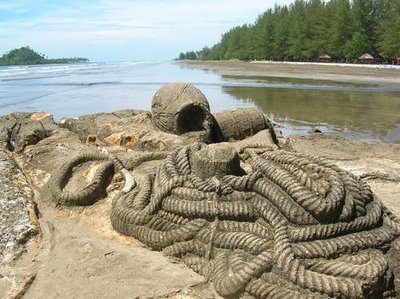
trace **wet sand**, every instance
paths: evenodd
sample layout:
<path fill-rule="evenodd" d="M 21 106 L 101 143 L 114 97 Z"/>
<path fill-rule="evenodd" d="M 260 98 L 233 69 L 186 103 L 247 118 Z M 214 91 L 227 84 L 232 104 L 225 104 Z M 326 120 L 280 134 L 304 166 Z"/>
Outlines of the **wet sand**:
<path fill-rule="evenodd" d="M 244 61 L 181 61 L 176 63 L 183 68 L 200 69 L 219 74 L 224 80 L 236 79 L 241 82 L 259 83 L 261 86 L 225 86 L 221 89 L 227 94 L 244 103 L 253 103 L 259 108 L 271 119 L 281 125 L 285 137 L 292 135 L 305 134 L 317 127 L 322 133 L 336 134 L 353 139 L 396 143 L 400 143 L 400 119 L 398 113 L 400 106 L 400 66 L 388 65 L 360 65 L 316 63 L 274 62 L 245 62 Z"/>
<path fill-rule="evenodd" d="M 267 77 L 290 78 L 314 80 L 323 80 L 348 83 L 375 85 L 391 90 L 400 90 L 400 66 L 360 65 L 355 65 L 311 63 L 263 62 L 247 62 L 231 60 L 229 61 L 179 61 L 178 64 L 196 68 L 200 68 L 215 71 L 222 75 L 251 77 L 256 76 Z"/>

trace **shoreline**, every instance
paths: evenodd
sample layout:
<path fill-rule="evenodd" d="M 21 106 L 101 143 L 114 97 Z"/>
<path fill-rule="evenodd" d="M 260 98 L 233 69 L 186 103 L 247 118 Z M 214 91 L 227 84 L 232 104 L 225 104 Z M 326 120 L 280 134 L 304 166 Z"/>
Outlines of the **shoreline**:
<path fill-rule="evenodd" d="M 390 67 L 381 67 L 381 65 L 356 65 L 348 64 L 320 63 L 286 62 L 260 61 L 256 61 L 248 62 L 232 60 L 226 61 L 193 61 L 185 60 L 174 62 L 180 65 L 187 67 L 197 68 L 214 71 L 223 76 L 263 77 L 270 78 L 268 77 L 312 80 L 325 81 L 371 85 L 376 85 L 391 91 L 400 91 L 400 66 Z"/>

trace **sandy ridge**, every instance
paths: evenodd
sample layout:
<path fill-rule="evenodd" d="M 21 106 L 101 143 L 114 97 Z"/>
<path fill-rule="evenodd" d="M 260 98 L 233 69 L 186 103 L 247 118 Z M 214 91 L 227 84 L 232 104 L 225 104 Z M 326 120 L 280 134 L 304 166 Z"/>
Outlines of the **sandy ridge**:
<path fill-rule="evenodd" d="M 247 62 L 231 60 L 229 61 L 179 61 L 177 63 L 187 67 L 200 68 L 215 71 L 221 75 L 232 76 L 252 76 L 275 77 L 303 79 L 316 80 L 324 80 L 348 83 L 352 83 L 372 85 L 377 85 L 386 89 L 396 91 L 400 91 L 400 66 L 363 65 L 341 64 L 308 63 L 290 62 L 271 62 L 267 61 Z"/>

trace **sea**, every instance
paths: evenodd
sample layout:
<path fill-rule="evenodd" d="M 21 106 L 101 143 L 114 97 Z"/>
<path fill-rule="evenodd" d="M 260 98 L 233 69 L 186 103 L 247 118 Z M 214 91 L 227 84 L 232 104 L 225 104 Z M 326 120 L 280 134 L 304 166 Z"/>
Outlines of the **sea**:
<path fill-rule="evenodd" d="M 101 112 L 111 112 L 123 109 L 139 109 L 150 110 L 152 97 L 156 91 L 164 85 L 173 82 L 185 82 L 193 84 L 202 91 L 208 100 L 212 112 L 239 107 L 258 107 L 274 122 L 285 137 L 295 134 L 306 134 L 317 129 L 323 133 L 335 134 L 354 139 L 395 143 L 400 143 L 400 99 L 399 92 L 375 86 L 350 84 L 324 81 L 261 77 L 222 76 L 215 72 L 191 67 L 168 61 L 138 61 L 136 62 L 115 62 L 51 65 L 15 66 L 0 66 L 0 116 L 12 112 L 23 112 L 46 111 L 52 114 L 56 122 L 65 117 L 72 117 Z"/>

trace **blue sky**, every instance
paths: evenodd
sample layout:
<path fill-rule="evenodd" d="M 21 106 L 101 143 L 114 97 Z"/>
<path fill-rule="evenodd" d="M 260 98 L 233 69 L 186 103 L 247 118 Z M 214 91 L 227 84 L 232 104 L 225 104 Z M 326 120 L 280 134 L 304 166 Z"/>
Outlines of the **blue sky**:
<path fill-rule="evenodd" d="M 254 22 L 258 15 L 276 4 L 289 4 L 294 0 L 156 0 L 12 0 L 0 0 L 0 54 L 21 46 L 29 46 L 39 52 L 47 54 L 50 58 L 63 57 L 86 57 L 93 61 L 166 60 L 176 58 L 181 51 L 196 50 L 206 45 L 210 46 L 219 41 L 221 34 L 225 32 L 234 26 Z"/>

